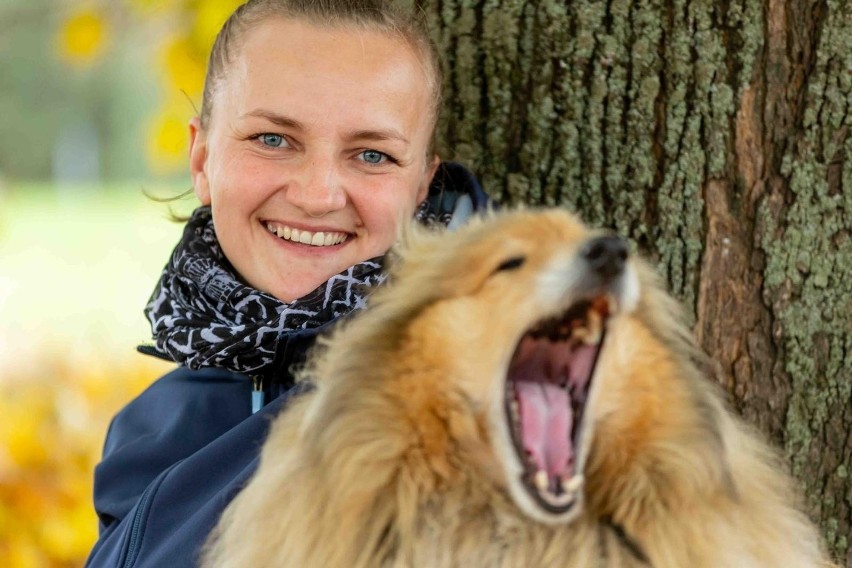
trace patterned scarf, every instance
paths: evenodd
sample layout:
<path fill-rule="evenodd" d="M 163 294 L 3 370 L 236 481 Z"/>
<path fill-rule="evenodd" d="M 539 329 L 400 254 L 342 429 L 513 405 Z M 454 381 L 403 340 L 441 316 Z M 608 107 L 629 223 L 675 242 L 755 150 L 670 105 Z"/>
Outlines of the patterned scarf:
<path fill-rule="evenodd" d="M 371 259 L 351 267 L 330 279 L 311 293 L 291 303 L 285 303 L 266 293 L 257 290 L 239 281 L 232 266 L 225 257 L 217 240 L 209 207 L 199 207 L 193 214 L 145 310 L 156 339 L 156 350 L 171 359 L 194 369 L 213 366 L 245 373 L 257 372 L 274 360 L 279 337 L 290 331 L 315 328 L 344 314 L 364 306 L 364 290 L 382 282 L 385 277 L 381 269 L 381 258 Z"/>
<path fill-rule="evenodd" d="M 368 260 L 351 267 L 336 275 L 307 295 L 290 303 L 285 303 L 272 296 L 242 283 L 221 249 L 215 234 L 210 207 L 200 207 L 194 211 L 144 311 L 151 324 L 155 345 L 139 347 L 141 351 L 169 359 L 193 369 L 217 367 L 246 374 L 259 374 L 268 370 L 274 361 L 280 340 L 297 331 L 317 328 L 355 310 L 365 308 L 365 297 L 369 290 L 385 280 L 381 257 Z M 418 210 L 415 218 L 426 225 L 449 224 L 459 195 L 483 195 L 475 180 L 463 180 L 461 191 L 443 187 L 457 175 L 448 175 L 445 168 L 442 183 L 434 184 L 429 198 Z"/>

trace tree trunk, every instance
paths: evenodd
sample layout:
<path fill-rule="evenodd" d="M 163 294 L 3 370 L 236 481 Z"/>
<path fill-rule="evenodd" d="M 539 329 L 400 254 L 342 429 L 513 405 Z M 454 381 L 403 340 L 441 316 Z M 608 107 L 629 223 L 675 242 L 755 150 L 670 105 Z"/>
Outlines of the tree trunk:
<path fill-rule="evenodd" d="M 422 4 L 446 61 L 445 113 L 439 125 L 443 157 L 464 162 L 476 171 L 491 194 L 506 203 L 562 205 L 578 211 L 591 224 L 613 228 L 651 258 L 692 315 L 697 338 L 718 363 L 717 377 L 730 394 L 735 407 L 782 448 L 835 557 L 852 568 L 852 213 L 852 2 L 845 0 L 501 0 L 423 0 Z"/>

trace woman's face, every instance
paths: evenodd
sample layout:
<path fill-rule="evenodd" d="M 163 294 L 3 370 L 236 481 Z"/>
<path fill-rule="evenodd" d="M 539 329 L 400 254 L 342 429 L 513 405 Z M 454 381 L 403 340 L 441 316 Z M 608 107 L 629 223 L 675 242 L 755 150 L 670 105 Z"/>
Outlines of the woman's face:
<path fill-rule="evenodd" d="M 359 262 L 385 253 L 395 240 L 399 222 L 411 218 L 418 203 L 424 199 L 438 160 L 427 156 L 432 124 L 432 104 L 425 68 L 407 43 L 391 35 L 351 28 L 323 28 L 302 21 L 273 18 L 248 31 L 215 92 L 209 124 L 203 130 L 197 118 L 190 123 L 190 161 L 195 193 L 204 205 L 211 205 L 216 234 L 226 256 L 246 283 L 287 303 L 308 293 L 334 275 Z"/>

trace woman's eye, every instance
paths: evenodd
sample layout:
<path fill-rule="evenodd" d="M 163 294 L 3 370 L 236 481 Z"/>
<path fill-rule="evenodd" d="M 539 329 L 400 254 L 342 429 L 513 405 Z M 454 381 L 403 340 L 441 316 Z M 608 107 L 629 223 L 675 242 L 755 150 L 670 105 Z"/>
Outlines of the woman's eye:
<path fill-rule="evenodd" d="M 265 134 L 260 134 L 257 138 L 263 145 L 275 148 L 283 147 L 287 145 L 286 140 L 283 136 L 277 134 L 267 133 L 263 133 Z"/>
<path fill-rule="evenodd" d="M 374 150 L 366 150 L 360 153 L 360 157 L 363 161 L 369 164 L 379 164 L 389 160 L 389 156 L 381 152 Z"/>

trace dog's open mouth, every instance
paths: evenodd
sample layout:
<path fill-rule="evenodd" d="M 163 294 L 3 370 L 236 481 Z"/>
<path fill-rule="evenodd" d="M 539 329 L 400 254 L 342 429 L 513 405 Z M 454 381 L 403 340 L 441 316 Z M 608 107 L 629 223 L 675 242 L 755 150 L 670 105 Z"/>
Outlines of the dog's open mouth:
<path fill-rule="evenodd" d="M 506 408 L 513 442 L 524 469 L 522 482 L 533 498 L 547 512 L 558 514 L 571 508 L 584 481 L 577 461 L 581 426 L 596 361 L 604 339 L 606 319 L 611 315 L 611 300 L 601 296 L 575 304 L 560 316 L 539 322 L 522 337 L 510 363 L 506 384 Z"/>

